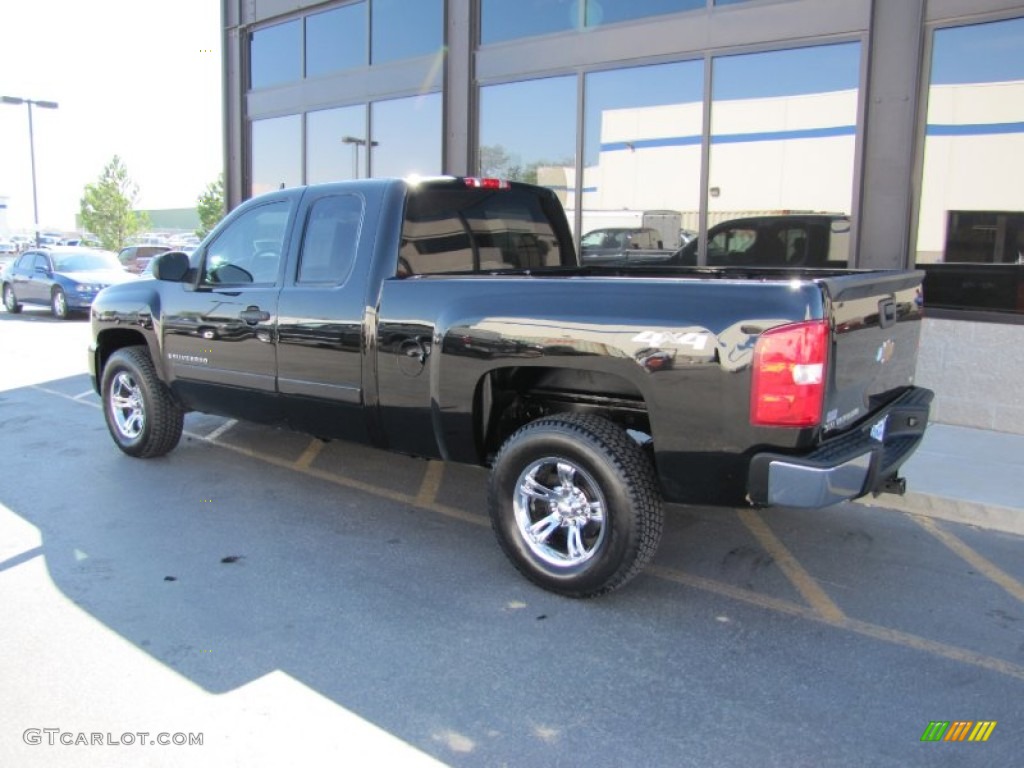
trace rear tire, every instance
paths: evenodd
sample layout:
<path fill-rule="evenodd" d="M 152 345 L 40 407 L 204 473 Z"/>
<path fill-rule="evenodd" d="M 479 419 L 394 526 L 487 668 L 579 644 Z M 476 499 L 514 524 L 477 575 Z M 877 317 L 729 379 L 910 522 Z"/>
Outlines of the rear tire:
<path fill-rule="evenodd" d="M 655 554 L 662 532 L 663 512 L 654 471 L 642 449 L 619 427 L 603 418 L 581 414 L 564 414 L 535 420 L 512 435 L 501 449 L 491 472 L 488 497 L 492 526 L 501 547 L 521 574 L 545 589 L 568 597 L 583 598 L 598 596 L 619 588 L 637 575 Z"/>
<path fill-rule="evenodd" d="M 22 305 L 18 303 L 11 285 L 5 284 L 3 287 L 3 302 L 7 312 L 14 314 L 20 313 L 22 309 Z"/>
<path fill-rule="evenodd" d="M 166 386 L 158 377 L 152 361 L 145 347 L 136 346 L 123 348 L 113 353 L 103 369 L 101 389 L 105 419 L 109 430 L 117 446 L 126 454 L 140 458 L 150 458 L 164 455 L 176 447 L 182 435 L 184 411 L 173 398 Z"/>

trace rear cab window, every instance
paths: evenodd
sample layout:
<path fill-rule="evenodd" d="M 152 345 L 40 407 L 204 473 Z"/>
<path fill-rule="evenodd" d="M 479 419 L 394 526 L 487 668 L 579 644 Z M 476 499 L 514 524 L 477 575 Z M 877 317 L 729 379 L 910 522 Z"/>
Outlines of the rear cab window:
<path fill-rule="evenodd" d="M 513 184 L 494 189 L 474 188 L 459 178 L 451 181 L 428 183 L 411 190 L 408 195 L 399 253 L 397 275 L 403 277 L 414 275 L 525 269 L 576 265 L 571 236 L 560 204 L 555 197 Z"/>

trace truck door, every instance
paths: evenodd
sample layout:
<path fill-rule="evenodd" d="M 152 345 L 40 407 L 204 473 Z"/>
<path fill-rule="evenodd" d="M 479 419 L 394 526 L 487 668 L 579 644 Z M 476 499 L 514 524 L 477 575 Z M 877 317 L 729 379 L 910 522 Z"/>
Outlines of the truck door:
<path fill-rule="evenodd" d="M 323 437 L 337 437 L 360 441 L 367 440 L 366 418 L 363 409 L 362 375 L 363 345 L 362 323 L 365 310 L 366 275 L 354 271 L 364 220 L 364 198 L 358 194 L 329 190 L 307 193 L 305 211 L 296 227 L 299 244 L 297 264 L 291 268 L 280 297 L 278 336 L 278 388 L 283 397 L 288 420 L 296 428 Z"/>
<path fill-rule="evenodd" d="M 268 407 L 276 397 L 276 367 L 275 338 L 284 259 L 283 252 L 293 202 L 286 197 L 247 209 L 226 226 L 201 254 L 197 284 L 164 293 L 163 319 L 164 361 L 174 386 L 193 407 L 261 421 L 276 420 L 274 409 Z"/>

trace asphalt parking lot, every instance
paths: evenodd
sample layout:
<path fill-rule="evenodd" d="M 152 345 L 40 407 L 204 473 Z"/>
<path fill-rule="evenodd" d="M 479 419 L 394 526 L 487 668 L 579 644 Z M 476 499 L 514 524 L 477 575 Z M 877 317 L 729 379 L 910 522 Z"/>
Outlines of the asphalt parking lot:
<path fill-rule="evenodd" d="M 16 317 L 0 312 L 0 606 L 0 670 L 6 705 L 0 709 L 0 765 L 298 765 L 609 766 L 942 766 L 1018 764 L 1024 736 L 1024 539 L 858 503 L 820 512 L 668 507 L 665 535 L 654 566 L 622 590 L 594 601 L 568 601 L 531 586 L 506 562 L 489 530 L 484 503 L 486 470 L 414 459 L 197 414 L 188 415 L 183 443 L 166 458 L 141 462 L 120 454 L 109 437 L 85 371 L 86 321 L 58 322 L 30 310 Z M 932 721 L 996 722 L 986 742 L 920 740 Z M 202 734 L 202 744 L 148 744 L 164 734 Z"/>

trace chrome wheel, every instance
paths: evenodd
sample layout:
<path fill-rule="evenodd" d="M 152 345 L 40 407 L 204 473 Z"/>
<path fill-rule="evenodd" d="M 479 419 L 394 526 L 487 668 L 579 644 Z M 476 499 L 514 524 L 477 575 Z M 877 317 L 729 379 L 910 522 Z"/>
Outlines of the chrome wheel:
<path fill-rule="evenodd" d="M 117 373 L 113 380 L 109 391 L 108 406 L 112 415 L 117 429 L 123 437 L 129 440 L 134 440 L 140 436 L 144 430 L 146 421 L 143 394 L 139 385 L 127 371 L 122 371 Z"/>
<path fill-rule="evenodd" d="M 53 292 L 52 299 L 52 312 L 55 317 L 61 319 L 67 317 L 68 313 L 67 303 L 65 294 L 62 289 L 58 289 Z"/>
<path fill-rule="evenodd" d="M 552 566 L 566 568 L 577 566 L 590 560 L 600 548 L 606 535 L 605 501 L 597 483 L 584 469 L 563 458 L 548 457 L 534 461 L 523 470 L 516 482 L 513 505 L 518 532 L 529 549 L 537 558 Z"/>

